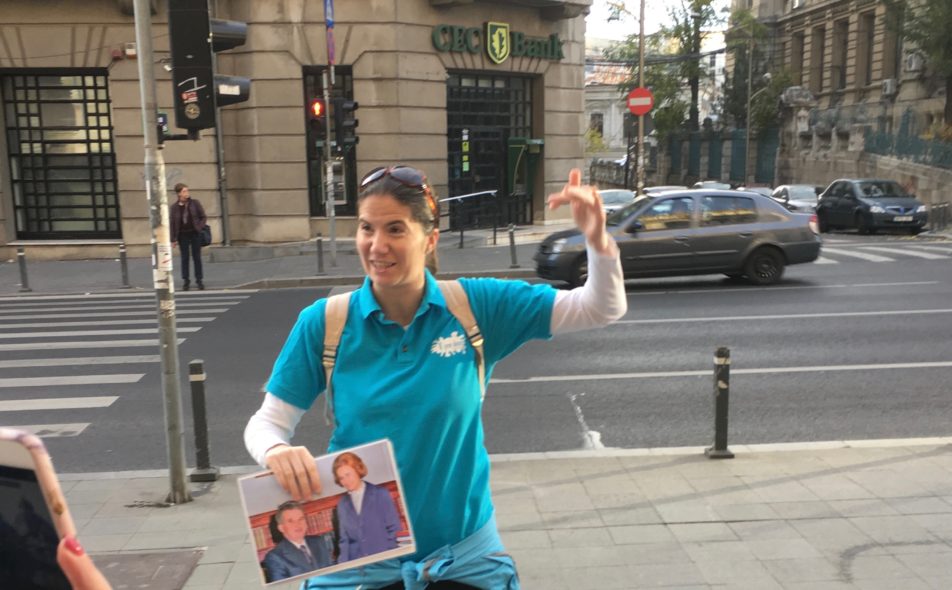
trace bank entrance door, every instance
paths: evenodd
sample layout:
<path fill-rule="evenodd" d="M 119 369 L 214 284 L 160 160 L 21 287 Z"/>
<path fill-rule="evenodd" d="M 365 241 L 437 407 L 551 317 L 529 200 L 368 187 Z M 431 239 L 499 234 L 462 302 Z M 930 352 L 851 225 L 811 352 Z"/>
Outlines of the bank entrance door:
<path fill-rule="evenodd" d="M 450 228 L 469 227 L 489 227 L 495 222 L 503 225 L 532 223 L 532 196 L 524 191 L 510 190 L 511 185 L 507 169 L 508 140 L 512 137 L 530 137 L 532 125 L 531 114 L 531 77 L 466 73 L 451 73 L 447 82 L 448 150 L 448 197 L 492 190 L 497 191 L 495 199 L 489 195 L 458 201 L 450 201 Z"/>

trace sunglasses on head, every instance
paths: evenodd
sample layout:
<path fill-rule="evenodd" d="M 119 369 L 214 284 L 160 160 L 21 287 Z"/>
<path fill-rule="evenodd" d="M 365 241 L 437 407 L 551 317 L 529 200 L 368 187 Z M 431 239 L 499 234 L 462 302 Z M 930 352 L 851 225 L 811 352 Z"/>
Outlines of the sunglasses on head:
<path fill-rule="evenodd" d="M 433 215 L 437 217 L 437 205 L 431 189 L 428 184 L 426 177 L 420 170 L 404 165 L 393 166 L 376 168 L 370 172 L 361 180 L 360 187 L 362 189 L 374 182 L 378 181 L 388 176 L 404 186 L 420 190 L 426 199 Z"/>

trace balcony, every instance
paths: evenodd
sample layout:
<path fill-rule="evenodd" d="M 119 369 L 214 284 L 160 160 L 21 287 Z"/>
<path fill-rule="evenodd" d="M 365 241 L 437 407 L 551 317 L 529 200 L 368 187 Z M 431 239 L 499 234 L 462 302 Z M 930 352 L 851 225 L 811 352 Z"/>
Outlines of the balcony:
<path fill-rule="evenodd" d="M 538 9 L 541 18 L 548 20 L 554 20 L 571 19 L 583 14 L 587 14 L 593 0 L 569 0 L 565 1 L 551 0 L 430 0 L 431 5 L 437 7 L 445 7 L 474 5 L 478 4 L 491 5 L 521 6 Z"/>

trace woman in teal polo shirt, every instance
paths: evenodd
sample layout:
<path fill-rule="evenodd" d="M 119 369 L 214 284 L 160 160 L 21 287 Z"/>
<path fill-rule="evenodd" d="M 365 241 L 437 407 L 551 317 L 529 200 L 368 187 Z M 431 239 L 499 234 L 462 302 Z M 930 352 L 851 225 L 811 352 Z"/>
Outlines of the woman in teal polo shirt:
<path fill-rule="evenodd" d="M 418 551 L 402 562 L 392 561 L 309 580 L 308 588 L 377 588 L 414 590 L 424 588 L 519 588 L 514 563 L 505 553 L 496 528 L 490 492 L 490 466 L 481 423 L 482 395 L 474 353 L 459 322 L 450 312 L 434 278 L 439 217 L 438 205 L 423 173 L 408 166 L 374 169 L 360 183 L 356 245 L 367 278 L 351 299 L 333 373 L 335 422 L 328 453 L 387 437 L 392 442 Z M 548 196 L 549 208 L 570 205 L 575 222 L 586 237 L 589 275 L 585 285 L 569 291 L 558 291 L 548 285 L 486 278 L 460 280 L 484 339 L 485 384 L 495 364 L 530 339 L 546 339 L 555 334 L 606 325 L 625 314 L 627 304 L 617 245 L 606 231 L 604 210 L 596 188 L 580 185 L 581 172 L 573 169 L 563 190 Z M 326 299 L 321 299 L 302 311 L 275 363 L 262 406 L 250 420 L 245 432 L 246 445 L 255 460 L 275 473 L 280 484 L 298 500 L 320 493 L 321 486 L 310 450 L 290 443 L 296 425 L 326 386 L 322 363 Z"/>

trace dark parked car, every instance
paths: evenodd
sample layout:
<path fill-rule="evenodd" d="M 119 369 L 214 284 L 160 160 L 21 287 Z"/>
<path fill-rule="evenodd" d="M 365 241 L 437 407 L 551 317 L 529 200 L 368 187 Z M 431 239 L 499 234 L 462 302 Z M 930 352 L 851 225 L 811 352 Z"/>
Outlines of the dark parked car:
<path fill-rule="evenodd" d="M 788 210 L 806 213 L 815 213 L 817 202 L 822 189 L 813 185 L 801 184 L 792 184 L 788 185 L 781 185 L 776 188 L 770 196 L 785 206 Z"/>
<path fill-rule="evenodd" d="M 926 206 L 909 193 L 897 182 L 888 180 L 868 179 L 841 179 L 830 184 L 820 197 L 816 211 L 820 231 L 826 231 L 831 228 L 855 228 L 862 234 L 872 233 L 879 229 L 888 228 L 905 229 L 914 235 L 919 233 L 927 223 L 928 217 Z"/>
<path fill-rule="evenodd" d="M 731 277 L 745 277 L 754 284 L 771 284 L 781 279 L 785 266 L 814 261 L 819 255 L 821 243 L 813 216 L 793 213 L 768 197 L 739 191 L 685 190 L 663 193 L 648 201 L 638 202 L 617 211 L 607 218 L 608 231 L 620 248 L 623 271 L 627 278 L 723 273 Z M 543 240 L 534 258 L 538 276 L 547 279 L 565 281 L 572 285 L 582 284 L 588 275 L 584 237 L 577 229 L 554 233 Z"/>

